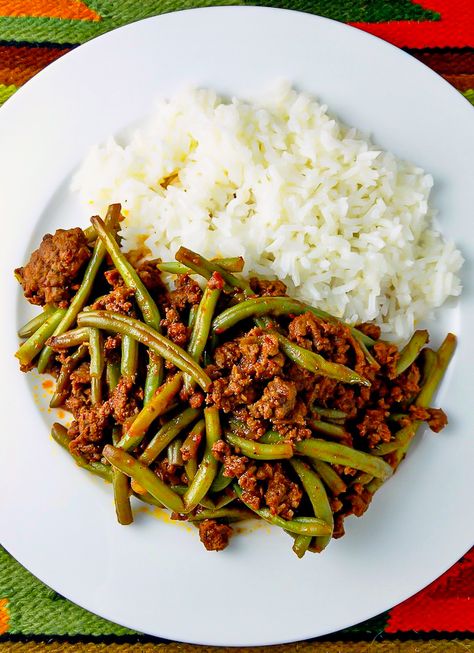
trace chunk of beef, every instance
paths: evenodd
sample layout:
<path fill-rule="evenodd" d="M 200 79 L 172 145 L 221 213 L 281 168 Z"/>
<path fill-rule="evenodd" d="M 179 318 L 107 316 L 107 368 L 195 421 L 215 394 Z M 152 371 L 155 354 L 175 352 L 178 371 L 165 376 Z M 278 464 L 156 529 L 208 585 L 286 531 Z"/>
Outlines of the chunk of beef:
<path fill-rule="evenodd" d="M 143 390 L 137 389 L 132 379 L 121 376 L 117 385 L 110 395 L 108 400 L 111 410 L 113 418 L 118 424 L 124 424 L 128 420 L 139 412 L 139 402 L 143 397 Z"/>
<path fill-rule="evenodd" d="M 200 540 L 208 551 L 219 551 L 224 549 L 228 546 L 230 538 L 233 532 L 231 527 L 225 524 L 219 523 L 215 520 L 211 519 L 207 519 L 200 522 L 199 529 Z"/>
<path fill-rule="evenodd" d="M 15 273 L 23 288 L 24 294 L 30 303 L 41 306 L 52 303 L 64 308 L 68 306 L 81 281 L 80 274 L 91 255 L 84 233 L 80 228 L 66 230 L 58 229 L 54 235 L 46 234 L 43 239 L 38 249 L 33 252 L 27 265 L 16 269 Z"/>
<path fill-rule="evenodd" d="M 249 411 L 252 416 L 256 418 L 284 420 L 294 410 L 296 403 L 297 391 L 295 382 L 290 381 L 286 381 L 280 377 L 275 377 L 266 386 L 260 399 L 249 407 Z"/>
<path fill-rule="evenodd" d="M 123 285 L 117 285 L 110 293 L 101 297 L 92 304 L 91 308 L 94 310 L 104 310 L 127 315 L 133 316 L 135 315 L 133 298 L 135 294 L 134 290 Z"/>
<path fill-rule="evenodd" d="M 175 290 L 169 293 L 169 300 L 172 308 L 182 311 L 187 307 L 198 304 L 202 297 L 202 292 L 198 284 L 189 275 L 183 274 L 177 277 Z"/>
<path fill-rule="evenodd" d="M 389 442 L 391 438 L 391 432 L 386 422 L 386 420 L 389 415 L 389 411 L 378 409 L 368 409 L 365 414 L 363 419 L 357 426 L 357 428 L 361 437 L 367 439 L 369 448 L 372 448 L 381 442 Z"/>
<path fill-rule="evenodd" d="M 78 410 L 75 421 L 67 432 L 71 440 L 69 447 L 72 454 L 78 455 L 89 461 L 100 461 L 103 441 L 106 437 L 110 424 L 111 409 L 108 401 L 90 406 L 84 406 Z"/>
<path fill-rule="evenodd" d="M 287 292 L 287 287 L 282 281 L 278 280 L 265 280 L 254 277 L 250 278 L 250 285 L 255 294 L 259 296 L 286 296 Z"/>
<path fill-rule="evenodd" d="M 164 330 L 164 334 L 171 340 L 181 347 L 185 347 L 190 334 L 190 329 L 185 324 L 180 321 L 180 317 L 178 311 L 173 308 L 165 308 L 166 315 L 165 318 L 161 320 L 161 326 Z"/>

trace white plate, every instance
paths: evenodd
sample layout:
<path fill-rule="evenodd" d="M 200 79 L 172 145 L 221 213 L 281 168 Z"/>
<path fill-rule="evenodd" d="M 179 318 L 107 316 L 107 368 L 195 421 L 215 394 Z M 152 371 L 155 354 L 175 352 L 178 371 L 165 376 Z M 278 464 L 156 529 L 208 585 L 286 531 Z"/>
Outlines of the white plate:
<path fill-rule="evenodd" d="M 354 28 L 309 15 L 271 9 L 230 7 L 174 13 L 132 24 L 96 39 L 60 59 L 28 83 L 0 112 L 0 192 L 2 228 L 0 353 L 2 362 L 1 387 L 0 532 L 2 544 L 29 570 L 64 596 L 100 615 L 137 630 L 166 638 L 215 645 L 251 645 L 270 644 L 322 635 L 353 624 L 385 610 L 421 589 L 452 565 L 473 544 L 472 419 L 473 314 L 472 271 L 473 249 L 474 112 L 465 100 L 440 77 L 401 51 Z M 225 553 L 206 553 L 194 531 L 138 513 L 135 525 L 126 528 L 116 525 L 110 489 L 76 467 L 47 435 L 51 417 L 34 402 L 31 391 L 41 394 L 37 381 L 19 373 L 13 354 L 17 341 L 14 329 L 28 316 L 12 273 L 47 230 L 86 222 L 68 188 L 70 177 L 89 147 L 147 114 L 156 95 L 168 95 L 186 82 L 212 87 L 222 93 L 246 95 L 279 77 L 286 78 L 328 103 L 332 111 L 350 124 L 371 132 L 380 145 L 419 164 L 435 176 L 434 200 L 444 232 L 459 242 L 468 261 L 464 269 L 466 288 L 459 305 L 441 310 L 442 323 L 431 325 L 438 338 L 448 326 L 459 335 L 460 347 L 436 402 L 447 409 L 451 424 L 441 435 L 422 434 L 396 476 L 380 491 L 364 518 L 347 520 L 347 537 L 334 542 L 322 556 L 309 555 L 300 561 L 292 554 L 287 535 L 265 527 L 235 539 Z"/>

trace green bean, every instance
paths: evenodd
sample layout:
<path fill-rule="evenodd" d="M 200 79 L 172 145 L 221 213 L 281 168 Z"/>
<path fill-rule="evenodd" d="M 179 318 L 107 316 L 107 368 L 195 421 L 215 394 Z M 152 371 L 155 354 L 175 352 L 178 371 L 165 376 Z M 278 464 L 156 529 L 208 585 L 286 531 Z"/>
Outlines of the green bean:
<path fill-rule="evenodd" d="M 400 352 L 398 361 L 396 365 L 396 375 L 398 376 L 403 372 L 415 361 L 424 345 L 429 341 L 429 334 L 427 330 L 416 330 L 413 334 L 410 340 Z"/>
<path fill-rule="evenodd" d="M 454 335 L 449 332 L 436 354 L 436 359 L 434 362 L 431 356 L 426 360 L 429 367 L 428 374 L 425 374 L 425 379 L 420 391 L 414 403 L 421 408 L 428 408 L 439 385 L 445 373 L 456 346 L 456 339 Z M 422 422 L 421 420 L 415 420 L 398 431 L 395 435 L 394 439 L 389 442 L 379 444 L 374 448 L 374 452 L 378 455 L 385 455 L 389 453 L 395 453 L 392 462 L 396 468 L 405 455 L 408 448 Z"/>
<path fill-rule="evenodd" d="M 283 436 L 281 436 L 278 432 L 269 430 L 271 431 L 267 431 L 264 435 L 260 437 L 259 442 L 263 444 L 274 444 L 283 442 L 284 440 Z"/>
<path fill-rule="evenodd" d="M 204 497 L 199 501 L 199 506 L 207 509 L 214 510 L 216 507 L 213 501 L 208 497 Z M 179 496 L 184 497 L 189 487 L 185 485 L 172 485 L 171 487 Z"/>
<path fill-rule="evenodd" d="M 60 335 L 54 336 L 54 335 L 49 338 L 48 345 L 55 350 L 66 349 L 80 345 L 84 343 L 89 343 L 90 333 L 90 329 L 87 327 L 80 327 L 65 332 Z"/>
<path fill-rule="evenodd" d="M 178 466 L 183 466 L 183 460 L 180 449 L 183 443 L 181 439 L 177 439 L 173 441 L 168 445 L 167 457 L 169 465 Z"/>
<path fill-rule="evenodd" d="M 111 314 L 106 311 L 92 311 L 85 313 L 81 313 L 78 317 L 78 325 L 83 326 L 93 326 L 104 330 L 131 336 L 158 355 L 162 355 L 164 359 L 168 360 L 184 372 L 190 374 L 206 392 L 212 381 L 202 368 L 180 347 L 167 338 L 135 319 L 125 315 L 117 314 Z"/>
<path fill-rule="evenodd" d="M 224 475 L 224 467 L 222 464 L 219 468 L 215 478 L 210 488 L 210 493 L 216 493 L 220 492 L 229 486 L 232 482 L 232 478 Z"/>
<path fill-rule="evenodd" d="M 217 499 L 215 503 L 216 509 L 219 509 L 224 507 L 235 501 L 237 497 L 236 496 L 235 492 L 231 490 L 226 493 L 222 493 L 222 495 Z M 212 485 L 211 487 L 211 492 L 212 490 Z"/>
<path fill-rule="evenodd" d="M 225 440 L 234 447 L 238 448 L 246 456 L 252 459 L 261 460 L 273 460 L 288 459 L 293 456 L 293 448 L 291 444 L 283 442 L 276 444 L 267 444 L 243 438 L 232 433 L 225 433 Z"/>
<path fill-rule="evenodd" d="M 293 458 L 290 463 L 297 474 L 312 505 L 315 517 L 319 518 L 331 526 L 331 534 L 323 537 L 317 537 L 314 546 L 315 551 L 320 552 L 328 545 L 331 539 L 334 525 L 333 514 L 324 486 L 318 474 L 303 462 Z"/>
<path fill-rule="evenodd" d="M 88 228 L 83 229 L 83 233 L 88 243 L 94 242 L 97 238 L 97 235 L 95 230 L 93 226 L 86 227 Z"/>
<path fill-rule="evenodd" d="M 208 284 L 205 289 L 201 300 L 197 310 L 195 321 L 191 337 L 188 347 L 188 352 L 193 359 L 198 363 L 205 348 L 209 335 L 212 321 L 216 305 L 221 293 L 221 289 Z M 193 385 L 191 380 L 186 374 L 184 381 L 186 390 L 190 391 Z"/>
<path fill-rule="evenodd" d="M 35 316 L 19 329 L 18 336 L 22 339 L 26 339 L 32 336 L 56 310 L 56 306 L 52 304 L 47 304 L 39 315 Z"/>
<path fill-rule="evenodd" d="M 157 457 L 180 432 L 189 425 L 199 416 L 200 412 L 198 409 L 188 408 L 181 413 L 173 418 L 160 428 L 144 450 L 139 459 L 143 464 L 150 465 Z"/>
<path fill-rule="evenodd" d="M 331 419 L 346 419 L 348 414 L 343 411 L 332 409 L 325 408 L 313 405 L 311 410 L 319 415 L 324 418 Z"/>
<path fill-rule="evenodd" d="M 381 367 L 377 360 L 375 359 L 369 350 L 363 339 L 358 337 L 354 339 L 356 339 L 365 356 L 366 359 L 370 366 L 379 371 Z"/>
<path fill-rule="evenodd" d="M 361 473 L 360 473 L 351 481 L 350 485 L 353 486 L 357 484 L 363 485 L 367 485 L 369 483 L 373 480 L 373 476 L 364 472 Z"/>
<path fill-rule="evenodd" d="M 147 492 L 141 493 L 134 492 L 132 491 L 133 496 L 134 496 L 141 501 L 149 505 L 151 505 L 159 508 L 164 509 L 165 507 L 161 502 L 154 498 L 151 494 Z"/>
<path fill-rule="evenodd" d="M 121 375 L 120 366 L 120 362 L 108 361 L 106 365 L 106 382 L 109 390 L 109 394 L 111 394 L 118 384 Z"/>
<path fill-rule="evenodd" d="M 294 518 L 291 520 L 286 520 L 276 515 L 273 515 L 270 510 L 266 508 L 260 509 L 255 509 L 251 506 L 245 503 L 242 495 L 242 491 L 238 484 L 234 483 L 234 490 L 241 501 L 256 514 L 269 523 L 280 527 L 287 531 L 298 535 L 317 536 L 329 535 L 332 529 L 329 524 L 318 518 L 302 517 Z"/>
<path fill-rule="evenodd" d="M 130 503 L 130 485 L 128 476 L 113 466 L 112 480 L 114 495 L 114 500 L 117 519 L 120 524 L 127 525 L 133 523 L 133 516 Z M 115 447 L 120 438 L 120 427 L 115 426 L 112 431 L 112 440 Z"/>
<path fill-rule="evenodd" d="M 70 355 L 62 365 L 58 378 L 57 378 L 55 391 L 50 402 L 50 408 L 57 408 L 63 405 L 68 395 L 71 374 L 74 370 L 86 356 L 89 350 L 87 344 L 83 344 L 72 354 Z"/>
<path fill-rule="evenodd" d="M 216 476 L 218 464 L 212 453 L 212 447 L 221 437 L 221 429 L 219 417 L 219 410 L 215 407 L 209 407 L 204 410 L 205 423 L 206 427 L 206 446 L 204 454 L 195 476 L 190 484 L 184 497 L 184 502 L 187 510 L 191 511 L 198 505 L 208 492 Z"/>
<path fill-rule="evenodd" d="M 319 309 L 314 308 L 296 300 L 286 297 L 262 297 L 256 298 L 248 299 L 227 309 L 215 318 L 213 324 L 213 330 L 217 333 L 222 333 L 242 320 L 265 315 L 271 315 L 275 316 L 284 315 L 299 315 L 309 311 L 319 318 L 328 322 L 344 324 L 359 342 L 363 342 L 367 345 L 373 345 L 375 341 L 353 327 Z"/>
<path fill-rule="evenodd" d="M 305 554 L 309 547 L 313 538 L 310 536 L 304 535 L 300 535 L 296 536 L 292 533 L 288 533 L 294 538 L 294 543 L 292 548 L 293 552 L 297 555 L 297 557 L 301 559 Z"/>
<path fill-rule="evenodd" d="M 92 290 L 95 279 L 105 256 L 106 250 L 100 240 L 96 240 L 92 256 L 85 271 L 81 285 L 74 297 L 63 318 L 54 332 L 53 336 L 58 336 L 68 331 L 76 319 L 78 314 L 86 304 Z M 118 222 L 121 208 L 119 204 L 114 204 L 109 206 L 106 219 L 106 224 L 114 226 Z M 46 346 L 41 354 L 38 363 L 38 371 L 41 373 L 45 371 L 53 352 L 52 347 Z"/>
<path fill-rule="evenodd" d="M 311 459 L 310 462 L 312 466 L 321 478 L 333 495 L 337 496 L 346 492 L 347 486 L 336 471 L 331 466 L 331 465 L 321 460 Z"/>
<path fill-rule="evenodd" d="M 139 345 L 135 339 L 127 335 L 123 335 L 121 342 L 121 366 L 120 371 L 122 376 L 127 378 L 134 382 L 136 377 L 138 367 Z"/>
<path fill-rule="evenodd" d="M 162 415 L 172 400 L 180 390 L 182 383 L 182 374 L 178 373 L 169 379 L 161 386 L 147 405 L 143 407 L 126 431 L 117 446 L 124 451 L 130 451 L 136 449 L 142 441 L 152 423 L 158 416 Z"/>
<path fill-rule="evenodd" d="M 429 377 L 436 363 L 437 359 L 437 355 L 433 350 L 429 348 L 425 348 L 423 351 L 423 369 L 421 385 L 424 385 Z"/>
<path fill-rule="evenodd" d="M 204 419 L 200 419 L 194 426 L 182 444 L 180 452 L 185 459 L 185 473 L 190 483 L 196 474 L 198 465 L 197 462 L 198 449 L 201 442 L 205 427 L 205 423 Z"/>
<path fill-rule="evenodd" d="M 319 375 L 334 379 L 343 383 L 356 384 L 367 386 L 371 385 L 370 381 L 359 375 L 354 371 L 343 365 L 329 361 L 320 355 L 304 348 L 291 341 L 275 329 L 269 328 L 269 320 L 265 318 L 255 319 L 258 326 L 265 329 L 277 338 L 281 349 L 289 359 L 301 367 Z"/>
<path fill-rule="evenodd" d="M 164 374 L 164 362 L 162 357 L 157 357 L 152 351 L 148 351 L 149 359 L 144 389 L 144 405 L 147 405 L 151 400 L 156 392 L 163 382 Z"/>
<path fill-rule="evenodd" d="M 231 257 L 227 258 L 219 258 L 213 259 L 209 262 L 218 265 L 228 272 L 242 272 L 244 265 L 244 259 L 241 257 Z M 193 270 L 185 265 L 176 261 L 166 262 L 158 263 L 157 267 L 160 271 L 172 274 L 194 274 Z"/>
<path fill-rule="evenodd" d="M 253 518 L 255 514 L 246 509 L 240 508 L 220 508 L 215 510 L 208 509 L 204 509 L 188 518 L 192 522 L 196 522 L 208 519 L 224 519 L 231 522 L 240 521 Z"/>
<path fill-rule="evenodd" d="M 188 323 L 187 325 L 189 329 L 193 330 L 196 318 L 198 307 L 198 305 L 193 304 L 190 308 L 188 318 Z"/>
<path fill-rule="evenodd" d="M 45 343 L 53 333 L 62 319 L 66 311 L 59 308 L 54 313 L 50 314 L 44 323 L 20 346 L 15 355 L 19 360 L 22 366 L 26 366 L 30 364 L 43 348 Z"/>
<path fill-rule="evenodd" d="M 175 256 L 176 260 L 190 268 L 195 272 L 203 276 L 208 279 L 211 277 L 212 273 L 216 272 L 220 274 L 226 284 L 226 290 L 234 288 L 239 288 L 249 295 L 254 295 L 249 283 L 245 280 L 237 277 L 215 262 L 210 261 L 198 254 L 184 247 L 180 247 Z"/>
<path fill-rule="evenodd" d="M 323 433 L 333 438 L 338 439 L 347 440 L 349 434 L 347 432 L 342 426 L 335 424 L 328 423 L 320 420 L 311 420 L 310 422 L 311 428 L 315 431 Z"/>
<path fill-rule="evenodd" d="M 92 461 L 88 463 L 81 457 L 71 452 L 69 448 L 70 440 L 67 434 L 67 429 L 62 425 L 58 423 L 54 423 L 52 427 L 51 434 L 52 438 L 62 447 L 67 450 L 78 466 L 97 476 L 99 476 L 108 482 L 112 482 L 112 468 L 99 462 Z"/>
<path fill-rule="evenodd" d="M 182 499 L 153 472 L 139 461 L 126 452 L 111 445 L 107 444 L 103 450 L 103 454 L 109 463 L 133 479 L 156 499 L 170 510 L 179 513 L 185 512 L 184 505 Z"/>
<path fill-rule="evenodd" d="M 91 400 L 92 404 L 99 404 L 102 400 L 102 380 L 105 361 L 103 338 L 99 329 L 91 328 L 89 338 L 90 360 L 91 394 Z"/>
<path fill-rule="evenodd" d="M 338 443 L 325 441 L 318 439 L 309 439 L 296 443 L 295 449 L 299 454 L 334 464 L 339 464 L 363 471 L 383 480 L 388 479 L 392 474 L 392 469 L 389 464 L 377 457 Z"/>

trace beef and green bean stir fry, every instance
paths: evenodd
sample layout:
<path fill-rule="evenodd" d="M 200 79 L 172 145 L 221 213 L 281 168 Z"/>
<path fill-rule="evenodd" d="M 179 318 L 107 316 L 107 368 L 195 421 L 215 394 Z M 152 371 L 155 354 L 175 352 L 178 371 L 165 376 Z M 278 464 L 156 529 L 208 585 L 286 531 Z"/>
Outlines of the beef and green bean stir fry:
<path fill-rule="evenodd" d="M 23 341 L 16 354 L 24 372 L 34 367 L 57 378 L 50 406 L 70 411 L 73 419 L 68 428 L 55 422 L 51 435 L 80 466 L 112 484 L 118 522 L 129 525 L 133 520 L 132 497 L 170 511 L 173 519 L 193 521 L 207 550 L 221 550 L 227 546 L 234 522 L 256 517 L 281 528 L 291 537 L 296 555 L 322 551 L 331 539 L 343 536 L 345 517 L 364 513 L 378 488 L 394 473 L 424 421 L 437 433 L 448 422 L 443 411 L 432 407 L 433 398 L 455 348 L 455 337 L 449 333 L 437 351 L 428 347 L 428 332 L 417 330 L 402 350 L 380 339 L 380 329 L 373 324 L 347 325 L 317 308 L 288 297 L 283 282 L 244 277 L 242 258 L 208 260 L 185 248 L 179 248 L 174 262 L 149 261 L 139 252 L 122 253 L 119 242 L 120 205 L 111 205 L 104 221 L 94 216 L 88 229 L 61 230 L 45 237 L 26 265 L 14 271 L 27 299 L 44 309 L 18 332 Z"/>

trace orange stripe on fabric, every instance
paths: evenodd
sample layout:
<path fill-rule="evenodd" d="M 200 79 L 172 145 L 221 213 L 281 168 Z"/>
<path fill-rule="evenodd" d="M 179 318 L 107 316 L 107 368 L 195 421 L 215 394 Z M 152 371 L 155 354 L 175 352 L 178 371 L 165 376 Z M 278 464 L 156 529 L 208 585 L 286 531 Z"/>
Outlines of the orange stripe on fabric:
<path fill-rule="evenodd" d="M 54 48 L 43 46 L 21 46 L 10 45 L 6 46 L 0 46 L 0 84 L 21 86 L 34 75 L 50 63 L 70 50 L 70 48 Z"/>
<path fill-rule="evenodd" d="M 474 0 L 424 0 L 418 3 L 423 7 L 439 13 L 442 19 L 438 21 L 391 21 L 384 23 L 350 23 L 354 26 L 371 33 L 400 47 L 418 48 L 437 47 L 474 47 Z"/>
<path fill-rule="evenodd" d="M 8 631 L 9 623 L 8 599 L 4 598 L 5 599 L 0 599 L 0 635 L 4 634 Z"/>
<path fill-rule="evenodd" d="M 101 20 L 101 16 L 88 7 L 80 0 L 1 0 L 0 5 L 0 17 L 18 17 L 22 16 L 37 17 L 45 17 L 77 20 L 92 21 L 96 22 Z"/>

